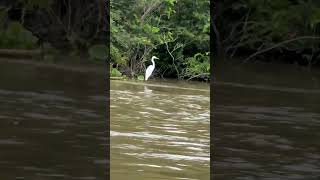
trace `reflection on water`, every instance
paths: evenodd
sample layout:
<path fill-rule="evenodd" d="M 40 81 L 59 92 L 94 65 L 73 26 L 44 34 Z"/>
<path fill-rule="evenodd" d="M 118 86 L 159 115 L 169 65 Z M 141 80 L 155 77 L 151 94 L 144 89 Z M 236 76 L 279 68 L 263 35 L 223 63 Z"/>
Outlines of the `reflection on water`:
<path fill-rule="evenodd" d="M 152 90 L 150 89 L 146 86 L 144 86 L 144 93 L 145 97 L 149 97 L 147 98 L 151 97 L 152 94 Z"/>
<path fill-rule="evenodd" d="M 101 180 L 106 178 L 106 158 L 105 153 L 107 147 L 106 140 L 107 133 L 106 128 L 105 112 L 103 91 L 98 90 L 103 82 L 102 76 L 97 74 L 80 73 L 43 67 L 39 68 L 32 65 L 25 65 L 0 62 L 0 136 L 0 159 L 1 179 L 32 179 L 36 180 L 69 179 L 92 179 Z"/>
<path fill-rule="evenodd" d="M 320 179 L 320 145 L 319 141 L 320 137 L 319 131 L 320 127 L 320 110 L 319 106 L 320 98 L 319 89 L 316 88 L 318 84 L 306 83 L 312 76 L 318 76 L 312 73 L 296 71 L 290 68 L 279 70 L 275 67 L 270 67 L 273 71 L 262 70 L 264 68 L 257 65 L 254 67 L 238 66 L 237 70 L 233 71 L 233 77 L 223 73 L 227 70 L 220 69 L 221 72 L 217 72 L 217 82 L 215 86 L 215 107 L 214 112 L 216 121 L 214 121 L 215 139 L 214 155 L 215 159 L 214 163 L 215 169 L 214 175 L 215 179 L 261 179 L 265 180 L 280 179 Z M 316 82 L 320 79 L 314 79 Z M 291 80 L 294 76 L 295 80 Z"/>
<path fill-rule="evenodd" d="M 168 180 L 173 179 L 188 179 L 192 180 L 205 179 L 209 179 L 209 93 L 207 85 L 196 84 L 200 91 L 192 89 L 194 84 L 190 83 L 190 91 L 187 84 L 180 85 L 175 82 L 168 83 L 158 82 L 153 82 L 153 84 L 143 85 L 123 82 L 111 81 L 111 179 L 123 180 L 132 179 L 151 180 L 164 179 Z M 178 89 L 183 86 L 186 89 Z"/>

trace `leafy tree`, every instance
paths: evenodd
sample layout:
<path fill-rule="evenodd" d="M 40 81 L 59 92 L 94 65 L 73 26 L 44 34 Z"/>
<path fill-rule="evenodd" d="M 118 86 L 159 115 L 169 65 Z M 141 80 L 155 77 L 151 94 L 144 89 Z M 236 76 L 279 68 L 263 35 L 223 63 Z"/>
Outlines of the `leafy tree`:
<path fill-rule="evenodd" d="M 186 73 L 185 69 L 190 65 L 188 57 L 193 57 L 198 53 L 205 53 L 209 51 L 209 28 L 210 24 L 209 7 L 209 1 L 205 0 L 167 0 L 163 1 L 157 0 L 145 0 L 127 1 L 122 0 L 118 1 L 111 1 L 111 51 L 112 63 L 118 64 L 123 67 L 124 71 L 128 71 L 131 76 L 142 73 L 145 69 L 144 65 L 152 55 L 156 55 L 161 58 L 157 63 L 156 73 L 162 76 L 182 78 L 191 75 Z"/>
<path fill-rule="evenodd" d="M 306 64 L 310 66 L 319 62 L 320 46 L 320 30 L 320 5 L 319 1 L 313 0 L 292 0 L 270 1 L 262 1 L 246 0 L 234 1 L 228 0 L 223 3 L 216 3 L 217 10 L 214 22 L 214 26 L 220 28 L 216 28 L 215 37 L 220 40 L 215 42 L 219 45 L 220 53 L 232 58 L 233 56 L 244 57 L 245 62 L 256 59 L 267 60 L 274 59 L 286 61 L 289 59 L 290 62 L 297 61 L 301 64 Z"/>

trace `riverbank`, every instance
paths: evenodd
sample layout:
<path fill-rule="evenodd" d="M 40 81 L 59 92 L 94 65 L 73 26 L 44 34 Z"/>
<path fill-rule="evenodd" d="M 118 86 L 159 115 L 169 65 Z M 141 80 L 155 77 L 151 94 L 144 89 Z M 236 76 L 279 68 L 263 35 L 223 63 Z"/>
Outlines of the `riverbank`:
<path fill-rule="evenodd" d="M 107 64 L 99 63 L 100 64 L 94 63 L 75 61 L 61 61 L 53 62 L 37 60 L 30 58 L 8 58 L 0 57 L 0 63 L 5 63 L 16 64 L 24 66 L 24 65 L 33 66 L 41 68 L 51 68 L 66 71 L 86 73 L 90 73 L 99 74 L 107 76 L 106 65 Z M 134 79 L 125 79 L 121 77 L 112 77 L 111 75 L 110 80 L 130 84 L 142 85 L 153 86 L 162 86 L 166 87 L 170 84 L 179 82 L 179 87 L 175 87 L 181 89 L 182 89 L 189 84 L 188 81 L 182 80 L 169 79 L 157 81 L 157 85 L 151 84 L 154 79 L 149 79 L 148 84 L 144 84 L 143 81 Z M 199 82 L 195 81 L 196 84 L 201 86 L 203 88 L 199 89 L 196 85 L 193 90 L 205 91 L 209 91 L 209 83 L 203 82 Z M 172 88 L 176 88 L 171 86 L 170 86 Z"/>
<path fill-rule="evenodd" d="M 30 58 L 10 58 L 0 57 L 0 62 L 11 63 L 19 64 L 24 65 L 30 65 L 39 67 L 43 67 L 48 68 L 46 67 L 64 70 L 74 71 L 86 73 L 94 73 L 105 74 L 107 73 L 106 69 L 106 65 L 102 63 L 96 64 L 98 63 L 80 62 L 71 61 L 73 62 L 63 61 L 52 62 L 37 60 Z"/>
<path fill-rule="evenodd" d="M 188 81 L 176 80 L 171 79 L 167 80 L 153 80 L 146 82 L 137 81 L 129 80 L 124 81 L 122 80 L 114 80 L 110 79 L 115 83 L 126 84 L 130 85 L 143 86 L 159 88 L 171 89 L 172 90 L 176 89 L 181 90 L 186 90 L 204 92 L 209 92 L 210 90 L 209 84 L 208 83 L 198 82 L 192 82 L 192 84 L 187 82 Z"/>
<path fill-rule="evenodd" d="M 237 87 L 239 90 L 241 86 L 242 87 L 257 89 L 271 90 L 276 91 L 289 92 L 318 93 L 319 93 L 320 83 L 320 71 L 316 68 L 309 69 L 306 67 L 291 64 L 275 63 L 258 62 L 254 63 L 253 62 L 243 63 L 237 59 L 223 61 L 221 60 L 215 62 L 214 75 L 215 76 L 214 83 L 215 86 L 220 86 L 218 85 Z"/>

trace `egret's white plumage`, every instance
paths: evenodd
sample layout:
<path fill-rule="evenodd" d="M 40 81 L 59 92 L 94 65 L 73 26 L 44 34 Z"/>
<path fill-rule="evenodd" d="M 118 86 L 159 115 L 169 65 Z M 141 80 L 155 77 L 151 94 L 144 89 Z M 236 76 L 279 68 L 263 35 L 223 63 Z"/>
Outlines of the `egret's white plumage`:
<path fill-rule="evenodd" d="M 155 64 L 154 59 L 160 59 L 155 56 L 152 56 L 151 61 L 152 61 L 152 65 L 149 65 L 147 69 L 146 68 L 145 76 L 145 80 L 146 82 L 151 75 L 155 68 Z"/>

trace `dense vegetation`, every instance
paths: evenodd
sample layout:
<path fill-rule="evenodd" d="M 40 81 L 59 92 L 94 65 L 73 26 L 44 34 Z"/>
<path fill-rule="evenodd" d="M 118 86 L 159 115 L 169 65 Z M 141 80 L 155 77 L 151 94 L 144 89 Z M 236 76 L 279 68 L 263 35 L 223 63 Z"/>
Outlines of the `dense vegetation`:
<path fill-rule="evenodd" d="M 240 58 L 245 62 L 260 60 L 265 61 L 274 61 L 279 62 L 294 63 L 307 66 L 320 65 L 320 1 L 316 0 L 282 0 L 276 1 L 264 0 L 260 1 L 252 0 L 241 0 L 237 1 L 229 0 L 215 2 L 214 17 L 212 18 L 216 48 L 219 58 L 223 58 L 227 59 L 234 58 Z"/>
<path fill-rule="evenodd" d="M 107 5 L 104 0 L 89 1 L 83 0 L 64 0 L 60 1 L 54 0 L 5 0 L 0 2 L 0 49 L 45 49 L 44 59 L 64 59 L 60 55 L 78 56 L 84 59 L 109 59 L 113 67 L 110 75 L 119 76 L 140 77 L 144 75 L 145 67 L 150 64 L 151 55 L 161 58 L 156 63 L 155 76 L 183 79 L 209 80 L 209 35 L 210 25 L 209 0 L 115 0 L 110 2 L 110 22 L 111 32 L 110 57 L 108 53 L 108 28 Z"/>
<path fill-rule="evenodd" d="M 153 54 L 161 59 L 156 61 L 156 68 L 154 74 L 159 77 L 168 77 L 182 79 L 188 79 L 209 80 L 209 40 L 210 18 L 209 0 L 114 0 L 110 2 L 111 9 L 110 13 L 111 35 L 111 62 L 114 68 L 118 69 L 122 73 L 128 76 L 135 77 L 143 74 L 146 66 L 150 64 L 150 59 Z M 121 75 L 117 70 L 113 69 L 114 75 Z"/>
<path fill-rule="evenodd" d="M 108 23 L 106 14 L 107 6 L 104 0 L 89 1 L 81 0 L 20 0 L 4 0 L 0 2 L 0 49 L 46 49 L 45 58 L 66 59 L 71 58 L 62 58 L 62 56 L 68 56 L 77 57 L 80 59 L 97 59 L 97 57 L 106 59 L 107 46 L 108 38 L 107 34 L 108 32 L 107 27 Z"/>

